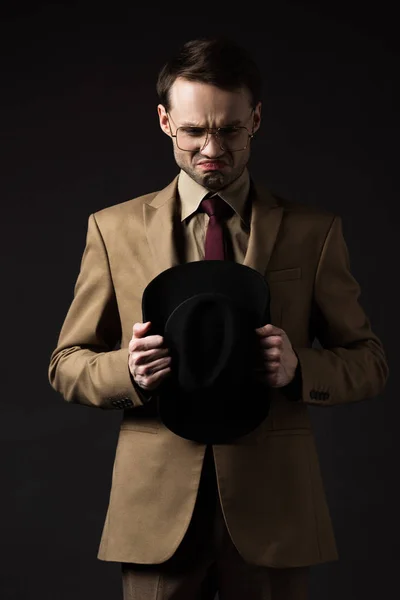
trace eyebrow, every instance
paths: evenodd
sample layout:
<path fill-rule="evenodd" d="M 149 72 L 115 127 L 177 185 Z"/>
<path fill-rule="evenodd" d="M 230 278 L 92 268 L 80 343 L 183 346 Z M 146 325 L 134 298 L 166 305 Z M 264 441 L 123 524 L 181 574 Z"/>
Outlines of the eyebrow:
<path fill-rule="evenodd" d="M 205 126 L 200 124 L 197 122 L 192 122 L 188 121 L 182 123 L 181 127 L 191 127 L 202 128 L 206 128 Z M 241 120 L 240 119 L 236 119 L 221 126 L 222 127 L 228 127 L 237 126 L 241 124 Z"/>

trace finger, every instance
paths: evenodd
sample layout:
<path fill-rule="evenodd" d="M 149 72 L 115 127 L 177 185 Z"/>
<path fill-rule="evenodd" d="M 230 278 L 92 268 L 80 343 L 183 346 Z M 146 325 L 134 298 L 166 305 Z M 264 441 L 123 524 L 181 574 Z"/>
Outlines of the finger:
<path fill-rule="evenodd" d="M 139 352 L 134 352 L 133 355 L 134 363 L 137 365 L 147 364 L 155 361 L 155 360 L 169 356 L 169 349 L 165 348 L 160 348 L 162 349 L 151 350 Z"/>
<path fill-rule="evenodd" d="M 149 374 L 154 375 L 152 374 L 156 374 L 159 371 L 165 369 L 165 368 L 170 367 L 172 361 L 171 357 L 167 357 L 156 360 L 148 365 L 149 369 Z"/>
<path fill-rule="evenodd" d="M 171 367 L 166 368 L 159 371 L 155 374 L 145 380 L 141 385 L 141 387 L 147 390 L 151 390 L 157 388 L 165 378 L 171 374 Z"/>
<path fill-rule="evenodd" d="M 274 373 L 278 371 L 280 367 L 280 363 L 278 362 L 270 362 L 265 364 L 265 371 L 269 373 Z"/>
<path fill-rule="evenodd" d="M 255 330 L 257 334 L 258 335 L 262 337 L 265 336 L 277 335 L 281 335 L 282 334 L 282 330 L 280 328 L 276 327 L 271 324 L 267 324 L 262 327 Z"/>
<path fill-rule="evenodd" d="M 130 352 L 143 352 L 160 348 L 164 345 L 164 338 L 159 335 L 153 335 L 140 338 L 134 336 L 130 341 L 128 346 Z"/>
<path fill-rule="evenodd" d="M 259 341 L 261 347 L 264 348 L 271 348 L 275 347 L 278 348 L 282 346 L 283 344 L 283 339 L 281 335 L 272 335 L 268 337 L 262 337 Z"/>
<path fill-rule="evenodd" d="M 148 364 L 137 366 L 136 364 L 135 371 L 136 375 L 143 377 L 148 377 L 167 367 L 171 364 L 171 359 L 172 358 L 169 357 L 160 359 Z"/>
<path fill-rule="evenodd" d="M 262 354 L 264 358 L 264 360 L 266 360 L 269 362 L 273 361 L 278 362 L 280 362 L 281 354 L 281 353 L 280 349 L 276 348 L 269 348 L 271 349 L 266 349 L 262 351 Z"/>

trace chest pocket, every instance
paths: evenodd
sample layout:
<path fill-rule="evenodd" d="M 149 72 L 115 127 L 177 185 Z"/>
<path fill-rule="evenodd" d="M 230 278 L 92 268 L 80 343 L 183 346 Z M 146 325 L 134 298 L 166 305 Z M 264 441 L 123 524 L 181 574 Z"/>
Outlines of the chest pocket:
<path fill-rule="evenodd" d="M 295 280 L 301 278 L 301 267 L 292 267 L 292 268 L 276 270 L 266 271 L 266 278 L 269 283 L 281 282 Z"/>

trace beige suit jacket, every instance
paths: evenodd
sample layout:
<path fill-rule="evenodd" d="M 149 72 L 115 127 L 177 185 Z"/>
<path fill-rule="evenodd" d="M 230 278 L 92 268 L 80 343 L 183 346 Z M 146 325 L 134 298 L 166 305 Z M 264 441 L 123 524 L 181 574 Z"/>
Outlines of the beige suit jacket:
<path fill-rule="evenodd" d="M 325 407 L 374 397 L 383 390 L 388 372 L 384 351 L 358 301 L 359 287 L 350 271 L 348 254 L 339 217 L 325 211 L 279 199 L 257 186 L 252 193 L 251 231 L 244 263 L 265 275 L 271 289 L 271 322 L 286 331 L 300 360 L 302 376 L 302 398 L 297 402 L 287 400 L 279 390 L 275 390 L 268 418 L 254 431 L 232 444 L 213 446 L 222 508 L 232 540 L 245 560 L 253 564 L 286 567 L 310 565 L 337 559 L 337 551 L 307 406 L 318 405 Z M 143 290 L 153 277 L 180 261 L 172 236 L 179 223 L 176 179 L 164 189 L 102 210 L 89 217 L 87 240 L 73 300 L 50 361 L 49 378 L 52 385 L 68 402 L 124 411 L 116 452 L 108 509 L 98 555 L 100 559 L 119 562 L 160 563 L 172 556 L 187 530 L 194 506 L 206 446 L 174 436 L 158 419 L 154 402 L 145 405 L 130 379 L 127 362 L 133 322 L 142 321 L 141 302 Z M 311 347 L 316 336 L 324 349 Z"/>

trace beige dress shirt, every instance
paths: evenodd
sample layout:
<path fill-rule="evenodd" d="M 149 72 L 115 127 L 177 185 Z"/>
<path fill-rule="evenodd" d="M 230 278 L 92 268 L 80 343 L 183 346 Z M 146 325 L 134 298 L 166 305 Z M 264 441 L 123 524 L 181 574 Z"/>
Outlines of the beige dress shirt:
<path fill-rule="evenodd" d="M 204 256 L 205 239 L 209 218 L 205 212 L 197 212 L 204 198 L 210 191 L 196 182 L 181 170 L 178 180 L 178 193 L 181 206 L 181 217 L 184 252 L 184 262 L 191 262 L 203 260 Z M 217 194 L 233 209 L 232 215 L 227 219 L 225 224 L 230 252 L 230 258 L 239 263 L 243 263 L 247 248 L 250 230 L 250 208 L 247 201 L 250 187 L 249 171 L 245 169 L 239 178 Z"/>

